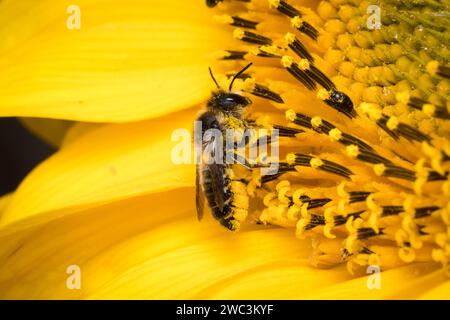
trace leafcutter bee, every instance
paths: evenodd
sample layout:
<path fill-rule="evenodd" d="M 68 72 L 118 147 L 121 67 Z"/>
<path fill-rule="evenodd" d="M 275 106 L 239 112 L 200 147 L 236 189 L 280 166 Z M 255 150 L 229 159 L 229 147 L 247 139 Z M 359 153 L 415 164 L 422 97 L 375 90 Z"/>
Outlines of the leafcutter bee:
<path fill-rule="evenodd" d="M 248 210 L 248 198 L 245 184 L 235 177 L 231 165 L 225 159 L 227 151 L 222 149 L 224 151 L 217 161 L 214 151 L 224 147 L 223 140 L 220 142 L 216 135 L 207 134 L 215 129 L 222 137 L 226 136 L 227 129 L 239 129 L 244 130 L 248 127 L 243 117 L 243 113 L 246 107 L 253 103 L 247 97 L 231 92 L 234 81 L 250 67 L 251 63 L 233 77 L 228 92 L 221 89 L 210 68 L 210 74 L 218 89 L 207 102 L 207 110 L 196 120 L 201 122 L 202 128 L 202 137 L 201 148 L 203 159 L 197 164 L 196 173 L 196 197 L 197 215 L 199 220 L 203 217 L 204 209 L 204 203 L 206 202 L 214 217 L 224 226 L 230 230 L 235 230 L 239 228 L 241 222 L 246 218 Z"/>

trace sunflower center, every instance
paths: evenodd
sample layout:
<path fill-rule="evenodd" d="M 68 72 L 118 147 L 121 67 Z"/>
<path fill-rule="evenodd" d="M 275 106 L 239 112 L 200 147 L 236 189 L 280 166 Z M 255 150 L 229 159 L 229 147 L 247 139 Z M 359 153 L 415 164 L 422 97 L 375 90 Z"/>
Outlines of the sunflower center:
<path fill-rule="evenodd" d="M 280 129 L 283 159 L 278 174 L 270 176 L 253 175 L 247 185 L 248 193 L 261 201 L 264 207 L 258 218 L 262 223 L 296 229 L 297 237 L 313 239 L 313 263 L 319 266 L 331 266 L 346 262 L 351 272 L 361 267 L 374 264 L 386 268 L 416 261 L 437 261 L 450 275 L 450 181 L 449 177 L 450 161 L 450 105 L 447 98 L 450 90 L 449 76 L 448 24 L 442 14 L 446 9 L 445 1 L 419 0 L 413 2 L 384 0 L 375 9 L 365 0 L 297 1 L 274 0 L 206 1 L 213 8 L 214 19 L 230 28 L 233 39 L 224 43 L 224 50 L 217 53 L 220 85 L 225 88 L 235 73 L 250 61 L 255 65 L 239 77 L 233 88 L 256 98 L 248 116 L 256 126 Z M 373 29 L 368 21 L 378 18 Z"/>

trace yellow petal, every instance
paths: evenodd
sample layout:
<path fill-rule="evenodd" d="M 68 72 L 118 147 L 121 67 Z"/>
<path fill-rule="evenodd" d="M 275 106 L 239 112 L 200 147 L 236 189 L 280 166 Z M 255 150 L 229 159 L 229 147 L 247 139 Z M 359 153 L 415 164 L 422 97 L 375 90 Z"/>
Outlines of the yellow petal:
<path fill-rule="evenodd" d="M 372 272 L 367 275 L 331 286 L 323 290 L 306 295 L 304 298 L 311 299 L 410 299 L 414 299 L 427 292 L 446 280 L 446 276 L 440 266 L 433 263 L 415 263 L 415 264 L 384 271 L 375 276 Z M 374 277 L 379 275 L 379 287 L 373 285 L 376 281 Z"/>
<path fill-rule="evenodd" d="M 0 197 L 0 219 L 1 217 L 3 212 L 6 208 L 10 201 L 12 194 L 7 194 Z"/>
<path fill-rule="evenodd" d="M 429 291 L 419 297 L 420 299 L 435 300 L 449 300 L 450 298 L 450 282 L 449 280 L 445 281 L 445 282 Z"/>
<path fill-rule="evenodd" d="M 66 26 L 72 15 L 65 12 L 74 1 L 37 0 L 20 2 L 12 0 L 3 2 L 0 14 L 0 35 L 2 39 L 0 46 L 0 116 L 42 117 L 101 122 L 120 122 L 155 117 L 188 107 L 205 99 L 209 94 L 211 82 L 208 72 L 209 56 L 223 41 L 223 31 L 207 25 L 212 16 L 202 1 L 192 1 L 139 0 L 131 2 L 116 0 L 81 0 L 76 2 L 81 11 L 81 30 L 71 30 Z"/>
<path fill-rule="evenodd" d="M 209 216 L 201 224 L 195 219 L 193 187 L 122 200 L 98 208 L 67 214 L 62 214 L 61 218 L 40 226 L 9 234 L 4 227 L 0 232 L 0 297 L 5 298 L 164 298 L 200 298 L 223 297 L 232 289 L 228 297 L 252 297 L 249 291 L 239 291 L 239 279 L 247 280 L 253 276 L 260 280 L 263 275 L 273 275 L 275 280 L 269 280 L 267 290 L 261 289 L 260 282 L 251 282 L 254 291 L 259 290 L 258 297 L 288 297 L 297 288 L 318 289 L 349 277 L 348 273 L 320 270 L 306 266 L 308 254 L 309 242 L 292 239 L 291 233 L 284 229 L 269 229 L 262 227 L 257 230 L 245 230 L 237 234 L 227 231 Z M 81 290 L 69 290 L 66 286 L 68 266 L 79 266 L 81 273 Z M 286 288 L 287 280 L 291 285 Z"/>
<path fill-rule="evenodd" d="M 66 133 L 61 143 L 62 148 L 66 146 L 72 142 L 77 140 L 82 136 L 85 134 L 102 126 L 103 124 L 94 123 L 80 122 L 76 122 Z"/>
<path fill-rule="evenodd" d="M 38 225 L 28 228 L 21 228 L 19 232 L 12 231 L 8 227 L 0 229 L 0 259 L 2 267 L 0 274 L 0 295 L 12 297 L 74 297 L 83 292 L 68 290 L 66 286 L 66 268 L 71 265 L 78 265 L 82 268 L 84 277 L 84 265 L 102 251 L 119 243 L 128 237 L 132 237 L 144 232 L 150 232 L 161 224 L 177 219 L 188 208 L 193 211 L 192 187 L 188 193 L 184 188 L 177 193 L 167 192 L 154 194 L 137 198 L 129 199 L 85 211 L 67 210 L 52 213 L 61 217 L 45 224 Z M 114 266 L 105 265 L 105 271 L 109 273 L 108 269 L 113 270 Z M 88 287 L 87 283 L 83 280 L 83 287 Z M 179 200 L 174 202 L 172 196 Z M 195 221 L 194 215 L 191 221 Z"/>
<path fill-rule="evenodd" d="M 428 264 L 420 264 L 383 272 L 381 276 L 381 290 L 368 290 L 366 277 L 352 278 L 344 266 L 325 270 L 316 269 L 308 265 L 310 250 L 309 240 L 293 239 L 290 230 L 280 228 L 252 227 L 237 233 L 228 232 L 209 216 L 201 223 L 196 221 L 192 187 L 175 190 L 127 199 L 95 208 L 62 214 L 60 218 L 41 225 L 10 233 L 7 227 L 0 230 L 0 298 L 45 299 L 108 299 L 112 298 L 131 299 L 256 299 L 297 299 L 320 298 L 342 299 L 361 298 L 413 298 L 439 284 L 444 275 Z M 66 286 L 71 275 L 68 271 L 73 265 L 80 269 L 80 289 L 70 289 Z"/>
<path fill-rule="evenodd" d="M 72 122 L 63 120 L 44 119 L 34 118 L 19 118 L 19 119 L 23 126 L 27 128 L 31 132 L 49 144 L 55 147 L 59 147 L 66 133 L 72 124 Z"/>
<path fill-rule="evenodd" d="M 175 129 L 184 128 L 191 130 L 196 111 L 191 109 L 173 116 L 129 124 L 114 124 L 104 125 L 84 135 L 43 162 L 26 178 L 18 188 L 0 221 L 2 226 L 49 211 L 66 207 L 85 206 L 90 204 L 115 200 L 141 194 L 161 191 L 186 186 L 193 186 L 195 169 L 189 165 L 175 165 L 171 157 L 172 148 L 178 143 L 171 141 L 171 134 Z"/>

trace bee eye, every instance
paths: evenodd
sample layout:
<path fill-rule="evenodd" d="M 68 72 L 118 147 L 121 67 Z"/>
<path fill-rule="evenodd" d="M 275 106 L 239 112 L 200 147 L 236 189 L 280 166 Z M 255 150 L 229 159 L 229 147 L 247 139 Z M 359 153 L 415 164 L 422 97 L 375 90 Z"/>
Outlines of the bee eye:
<path fill-rule="evenodd" d="M 211 7 L 215 7 L 218 3 L 222 1 L 223 0 L 206 0 L 206 2 L 207 6 L 213 8 Z"/>
<path fill-rule="evenodd" d="M 249 99 L 243 96 L 236 94 L 229 94 L 226 98 L 229 103 L 230 107 L 240 105 L 245 107 L 246 106 L 250 104 L 251 102 Z"/>
<path fill-rule="evenodd" d="M 227 98 L 223 99 L 222 103 L 223 107 L 228 108 L 230 108 L 236 106 L 238 104 L 233 97 L 225 97 Z"/>

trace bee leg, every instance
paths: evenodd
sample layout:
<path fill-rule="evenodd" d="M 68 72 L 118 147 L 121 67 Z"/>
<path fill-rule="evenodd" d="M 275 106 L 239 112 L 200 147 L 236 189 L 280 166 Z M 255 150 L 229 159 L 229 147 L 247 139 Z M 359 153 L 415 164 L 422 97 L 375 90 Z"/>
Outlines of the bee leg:
<path fill-rule="evenodd" d="M 248 160 L 241 156 L 235 153 L 233 153 L 233 160 L 237 163 L 247 168 L 248 169 L 267 168 L 268 168 L 272 165 L 271 164 L 253 163 L 249 163 Z"/>

